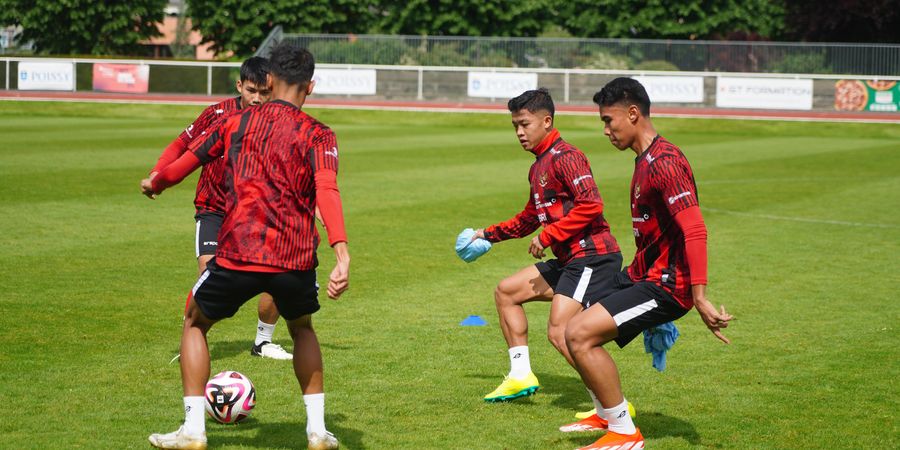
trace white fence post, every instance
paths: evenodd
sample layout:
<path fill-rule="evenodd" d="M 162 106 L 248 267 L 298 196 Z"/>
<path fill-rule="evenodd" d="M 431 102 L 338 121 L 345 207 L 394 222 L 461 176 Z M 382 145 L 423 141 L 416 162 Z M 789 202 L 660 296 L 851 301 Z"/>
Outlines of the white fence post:
<path fill-rule="evenodd" d="M 207 68 L 208 68 L 207 75 L 207 95 L 210 96 L 212 95 L 212 65 L 208 63 Z"/>
<path fill-rule="evenodd" d="M 424 100 L 423 91 L 423 74 L 424 70 L 423 67 L 419 67 L 418 70 L 418 77 L 417 96 L 417 100 Z"/>
<path fill-rule="evenodd" d="M 564 72 L 564 101 L 565 103 L 569 103 L 570 95 L 570 76 L 569 71 L 567 68 Z"/>

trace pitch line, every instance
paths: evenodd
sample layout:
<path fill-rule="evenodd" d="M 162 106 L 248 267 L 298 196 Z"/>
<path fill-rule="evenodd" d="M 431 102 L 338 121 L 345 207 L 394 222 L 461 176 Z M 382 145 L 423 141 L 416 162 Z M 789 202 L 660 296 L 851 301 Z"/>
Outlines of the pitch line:
<path fill-rule="evenodd" d="M 867 223 L 831 220 L 819 219 L 814 219 L 799 217 L 782 216 L 766 214 L 752 213 L 713 208 L 703 207 L 702 210 L 711 212 L 728 214 L 746 217 L 750 217 L 764 219 L 788 221 L 832 225 L 851 226 L 858 227 L 877 228 L 900 229 L 900 225 L 890 224 Z"/>

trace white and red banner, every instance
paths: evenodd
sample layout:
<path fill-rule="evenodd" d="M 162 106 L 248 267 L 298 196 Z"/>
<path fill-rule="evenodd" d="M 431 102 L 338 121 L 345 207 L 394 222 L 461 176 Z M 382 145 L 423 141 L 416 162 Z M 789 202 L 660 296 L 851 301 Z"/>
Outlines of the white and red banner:
<path fill-rule="evenodd" d="M 717 77 L 716 106 L 722 108 L 744 108 L 794 110 L 811 110 L 813 103 L 813 79 L 808 79 Z"/>
<path fill-rule="evenodd" d="M 484 72 L 468 72 L 468 87 L 467 91 L 469 97 L 493 98 L 512 98 L 517 96 L 528 90 L 532 90 L 537 89 L 538 77 L 536 73 Z"/>
<path fill-rule="evenodd" d="M 376 95 L 376 86 L 377 78 L 375 69 L 316 69 L 313 78 L 315 82 L 314 93 L 321 94 L 369 95 Z"/>
<path fill-rule="evenodd" d="M 70 62 L 31 62 L 21 61 L 18 65 L 18 81 L 17 88 L 20 90 L 50 90 L 71 91 L 75 90 L 74 64 Z"/>
<path fill-rule="evenodd" d="M 643 85 L 647 92 L 652 103 L 703 103 L 704 99 L 704 88 L 703 77 L 679 76 L 635 76 L 634 79 Z"/>
<path fill-rule="evenodd" d="M 147 93 L 149 86 L 149 65 L 119 64 L 95 63 L 93 66 L 93 90 L 107 92 L 130 93 Z"/>

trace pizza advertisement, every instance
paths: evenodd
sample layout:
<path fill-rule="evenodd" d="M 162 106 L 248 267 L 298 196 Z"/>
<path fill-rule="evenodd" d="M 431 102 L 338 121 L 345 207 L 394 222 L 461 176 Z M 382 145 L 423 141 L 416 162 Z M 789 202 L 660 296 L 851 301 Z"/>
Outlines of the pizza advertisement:
<path fill-rule="evenodd" d="M 896 80 L 840 80 L 835 83 L 835 109 L 841 111 L 866 111 L 897 112 L 900 108 L 900 86 Z"/>

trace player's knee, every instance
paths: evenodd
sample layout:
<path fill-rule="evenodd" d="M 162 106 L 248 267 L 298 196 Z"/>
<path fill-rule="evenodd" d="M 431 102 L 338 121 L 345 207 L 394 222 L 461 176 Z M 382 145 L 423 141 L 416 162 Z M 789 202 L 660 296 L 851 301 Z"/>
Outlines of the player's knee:
<path fill-rule="evenodd" d="M 550 325 L 548 329 L 547 335 L 548 339 L 553 346 L 560 351 L 564 351 L 567 347 L 566 340 L 566 328 L 563 326 L 556 326 Z"/>
<path fill-rule="evenodd" d="M 575 357 L 576 354 L 579 354 L 587 350 L 591 347 L 589 336 L 584 327 L 579 325 L 577 321 L 571 321 L 566 328 L 564 334 L 564 341 L 571 354 Z"/>
<path fill-rule="evenodd" d="M 503 279 L 496 287 L 494 292 L 495 302 L 499 305 L 504 305 L 513 303 L 515 298 L 516 286 L 508 279 Z"/>

